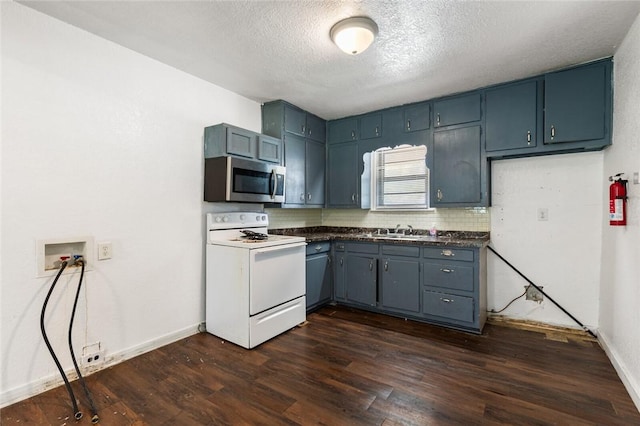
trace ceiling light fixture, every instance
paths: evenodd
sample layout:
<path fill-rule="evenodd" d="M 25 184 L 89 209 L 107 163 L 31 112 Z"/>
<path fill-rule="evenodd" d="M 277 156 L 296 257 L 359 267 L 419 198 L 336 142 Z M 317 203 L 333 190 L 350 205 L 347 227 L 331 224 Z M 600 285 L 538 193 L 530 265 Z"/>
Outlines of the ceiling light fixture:
<path fill-rule="evenodd" d="M 337 23 L 330 29 L 330 36 L 333 42 L 344 52 L 351 55 L 356 55 L 361 53 L 369 47 L 375 38 L 378 32 L 378 26 L 374 21 L 367 17 L 351 17 Z"/>

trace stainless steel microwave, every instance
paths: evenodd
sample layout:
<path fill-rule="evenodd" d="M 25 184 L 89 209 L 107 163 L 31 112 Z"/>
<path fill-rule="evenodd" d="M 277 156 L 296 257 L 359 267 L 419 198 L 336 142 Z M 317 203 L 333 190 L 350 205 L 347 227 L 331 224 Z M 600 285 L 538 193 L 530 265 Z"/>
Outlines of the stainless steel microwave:
<path fill-rule="evenodd" d="M 285 186 L 285 167 L 264 162 L 228 156 L 205 158 L 204 195 L 204 201 L 215 202 L 223 201 L 265 203 L 284 203 Z"/>

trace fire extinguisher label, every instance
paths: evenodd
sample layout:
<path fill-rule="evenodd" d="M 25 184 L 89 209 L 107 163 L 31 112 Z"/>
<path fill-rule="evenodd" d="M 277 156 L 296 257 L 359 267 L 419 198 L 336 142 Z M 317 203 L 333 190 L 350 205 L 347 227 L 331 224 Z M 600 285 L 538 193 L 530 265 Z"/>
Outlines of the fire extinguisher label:
<path fill-rule="evenodd" d="M 616 199 L 614 200 L 610 200 L 610 207 L 609 220 L 614 221 L 619 221 L 623 220 L 623 200 L 621 199 Z"/>

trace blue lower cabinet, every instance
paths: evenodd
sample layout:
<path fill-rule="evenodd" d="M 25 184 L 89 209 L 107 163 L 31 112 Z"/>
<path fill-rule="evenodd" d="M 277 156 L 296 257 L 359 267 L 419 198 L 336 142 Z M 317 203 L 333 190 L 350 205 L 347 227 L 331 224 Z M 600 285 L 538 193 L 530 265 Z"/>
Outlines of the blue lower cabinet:
<path fill-rule="evenodd" d="M 383 309 L 403 311 L 416 313 L 420 312 L 420 263 L 415 260 L 406 260 L 394 258 L 384 258 L 380 260 L 381 264 L 381 305 Z"/>
<path fill-rule="evenodd" d="M 319 243 L 311 243 L 307 245 L 306 268 L 306 306 L 308 312 L 330 302 L 332 298 L 332 283 L 330 249 L 330 242 L 321 242 Z"/>
<path fill-rule="evenodd" d="M 422 321 L 480 334 L 486 320 L 486 248 L 451 248 L 444 246 L 431 246 L 359 243 L 347 241 L 334 242 L 333 253 L 334 300 L 341 303 L 378 312 Z"/>

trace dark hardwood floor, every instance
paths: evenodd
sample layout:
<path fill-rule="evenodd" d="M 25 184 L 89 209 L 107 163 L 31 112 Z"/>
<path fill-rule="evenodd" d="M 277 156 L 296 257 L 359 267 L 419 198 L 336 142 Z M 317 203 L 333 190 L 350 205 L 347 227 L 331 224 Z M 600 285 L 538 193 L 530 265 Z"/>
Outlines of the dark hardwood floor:
<path fill-rule="evenodd" d="M 204 333 L 187 338 L 89 376 L 86 381 L 94 394 L 102 425 L 220 425 L 233 424 L 256 425 L 493 425 L 639 425 L 640 416 L 606 356 L 596 341 L 585 335 L 532 331 L 501 324 L 487 324 L 482 335 L 473 335 L 391 317 L 340 307 L 327 307 L 308 316 L 308 323 L 249 351 Z M 1 424 L 71 425 L 75 423 L 64 387 L 60 387 L 0 410 Z M 85 416 L 78 424 L 90 424 L 90 414 L 77 382 L 73 384 Z"/>

